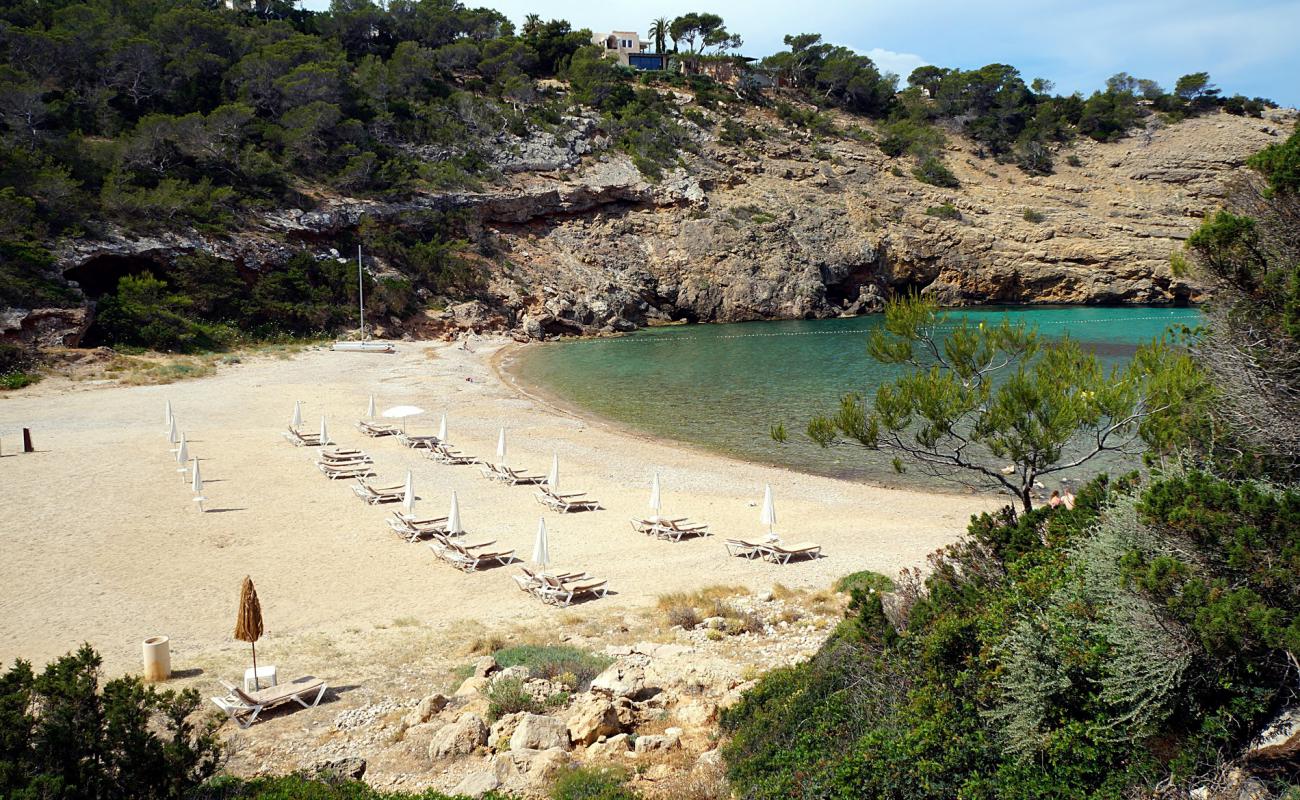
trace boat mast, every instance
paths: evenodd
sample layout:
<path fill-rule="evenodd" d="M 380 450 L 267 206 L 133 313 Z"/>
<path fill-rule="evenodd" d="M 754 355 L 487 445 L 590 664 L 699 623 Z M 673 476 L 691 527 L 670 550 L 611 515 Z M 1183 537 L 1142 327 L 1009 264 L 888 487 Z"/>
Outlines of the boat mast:
<path fill-rule="evenodd" d="M 362 268 L 362 248 L 360 244 L 358 246 L 358 277 L 359 299 L 360 327 L 363 342 L 367 340 L 364 316 L 364 288 Z"/>

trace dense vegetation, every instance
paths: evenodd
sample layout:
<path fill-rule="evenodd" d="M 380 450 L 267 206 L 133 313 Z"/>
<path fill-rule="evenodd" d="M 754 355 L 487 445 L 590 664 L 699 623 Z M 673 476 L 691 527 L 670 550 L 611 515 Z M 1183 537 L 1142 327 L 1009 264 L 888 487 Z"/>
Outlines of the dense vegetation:
<path fill-rule="evenodd" d="M 732 738 L 725 748 L 734 785 L 745 797 L 1032 798 L 1180 796 L 1195 787 L 1236 790 L 1232 769 L 1243 765 L 1281 794 L 1300 780 L 1294 756 L 1250 764 L 1240 753 L 1271 717 L 1296 699 L 1300 646 L 1300 489 L 1297 483 L 1300 399 L 1300 235 L 1299 133 L 1250 160 L 1259 173 L 1236 188 L 1226 209 L 1211 216 L 1188 242 L 1186 261 L 1216 290 L 1209 324 L 1191 349 L 1205 380 L 1181 400 L 1177 425 L 1163 430 L 1149 477 L 1099 478 L 1079 493 L 1076 506 L 986 514 L 972 521 L 965 541 L 932 555 L 929 575 L 908 571 L 893 591 L 884 586 L 854 589 L 851 614 L 812 661 L 770 673 L 723 721 Z M 1025 418 L 1043 423 L 1072 405 L 1058 397 Z"/>
<path fill-rule="evenodd" d="M 220 751 L 215 735 L 215 725 L 193 722 L 201 698 L 196 690 L 158 691 L 133 675 L 99 684 L 100 658 L 88 645 L 49 664 L 39 675 L 25 662 L 19 661 L 0 677 L 0 797 L 22 800 L 57 797 L 66 800 L 142 800 L 181 797 L 214 774 L 219 764 Z"/>
<path fill-rule="evenodd" d="M 964 130 L 992 157 L 1013 160 L 1032 173 L 1052 170 L 1052 149 L 1079 134 L 1105 140 L 1122 136 L 1150 112 L 1171 120 L 1212 108 L 1258 115 L 1266 100 L 1222 97 L 1203 72 L 1184 77 L 1172 93 L 1122 74 L 1090 98 L 1053 96 L 1047 81 L 1024 82 L 1014 68 L 1000 64 L 969 71 L 921 67 L 903 87 L 864 56 L 808 33 L 786 37 L 788 48 L 754 68 L 736 53 L 743 43 L 718 14 L 694 12 L 655 21 L 649 37 L 673 54 L 667 72 L 636 73 L 603 57 L 586 30 L 530 14 L 518 30 L 503 14 L 449 0 L 337 0 L 326 13 L 301 10 L 285 0 L 266 0 L 232 9 L 211 0 L 145 0 L 126 4 L 102 0 L 15 0 L 0 7 L 0 307 L 77 306 L 83 298 L 52 273 L 51 243 L 122 229 L 133 235 L 192 230 L 210 237 L 247 226 L 249 218 L 270 209 L 313 208 L 322 198 L 341 195 L 395 200 L 426 192 L 481 186 L 498 178 L 492 158 L 522 138 L 562 134 L 576 114 L 595 115 L 610 147 L 623 151 L 651 179 L 683 161 L 704 128 L 737 145 L 763 134 L 737 119 L 744 107 L 771 105 L 782 122 L 818 138 L 846 136 L 869 142 L 877 136 L 860 125 L 837 126 L 825 109 L 871 117 L 879 126 L 878 146 L 889 155 L 912 157 L 915 179 L 945 188 L 959 185 L 943 160 L 944 130 Z M 353 321 L 353 291 L 335 257 L 307 257 L 304 245 L 293 243 L 262 263 L 242 264 L 205 255 L 134 269 L 123 281 L 88 292 L 105 304 L 91 341 L 185 351 L 225 347 L 237 338 L 327 332 Z M 360 244 L 401 274 L 368 287 L 370 315 L 405 317 L 435 299 L 472 296 L 484 283 L 477 265 L 497 259 L 490 237 L 477 236 L 466 216 L 411 211 L 386 220 L 366 219 L 328 242 L 345 255 Z M 721 64 L 741 75 L 730 87 L 708 77 Z M 694 102 L 680 109 L 661 89 L 686 88 Z"/>

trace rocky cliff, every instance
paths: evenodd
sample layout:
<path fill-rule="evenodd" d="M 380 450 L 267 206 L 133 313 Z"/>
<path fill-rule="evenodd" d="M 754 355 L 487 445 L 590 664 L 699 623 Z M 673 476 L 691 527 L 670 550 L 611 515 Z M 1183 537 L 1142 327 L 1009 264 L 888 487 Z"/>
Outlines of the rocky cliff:
<path fill-rule="evenodd" d="M 399 203 L 327 196 L 311 210 L 278 210 L 248 221 L 238 234 L 216 237 L 183 230 L 145 239 L 124 234 L 63 244 L 56 255 L 64 275 L 82 281 L 144 260 L 163 267 L 179 254 L 200 250 L 238 261 L 252 271 L 270 269 L 303 247 L 328 258 L 335 240 L 351 232 L 364 215 L 395 219 L 420 210 L 464 210 L 485 283 L 472 297 L 425 298 L 432 309 L 412 318 L 383 320 L 388 334 L 445 335 L 464 329 L 507 328 L 529 336 L 621 330 L 668 320 L 712 321 L 820 317 L 871 310 L 894 291 L 920 290 L 949 305 L 992 302 L 1069 303 L 1178 303 L 1199 300 L 1199 289 L 1170 272 L 1169 255 L 1221 197 L 1247 156 L 1290 132 L 1295 111 L 1274 109 L 1262 120 L 1217 113 L 1165 126 L 1152 117 L 1145 128 L 1118 143 L 1100 144 L 1083 139 L 1057 152 L 1055 174 L 1039 178 L 977 155 L 973 144 L 950 134 L 946 160 L 962 184 L 954 190 L 926 185 L 911 177 L 909 159 L 886 157 L 867 137 L 819 139 L 786 126 L 767 110 L 749 109 L 743 122 L 762 134 L 740 146 L 721 142 L 715 113 L 707 125 L 684 121 L 698 146 L 660 180 L 648 181 L 625 156 L 612 150 L 593 118 L 572 118 L 561 133 L 501 141 L 497 152 L 499 178 L 481 191 L 424 194 Z M 42 326 L 6 325 L 12 332 L 58 330 L 61 345 L 85 320 L 58 327 L 46 315 Z M 403 264 L 372 263 L 372 270 L 402 272 Z"/>

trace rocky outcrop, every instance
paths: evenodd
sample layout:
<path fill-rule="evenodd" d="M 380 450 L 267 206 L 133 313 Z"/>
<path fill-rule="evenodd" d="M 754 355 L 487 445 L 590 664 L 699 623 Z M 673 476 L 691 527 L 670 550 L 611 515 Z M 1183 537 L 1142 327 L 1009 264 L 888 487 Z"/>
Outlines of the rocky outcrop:
<path fill-rule="evenodd" d="M 0 342 L 43 348 L 78 347 L 93 319 L 93 312 L 90 306 L 76 308 L 10 309 L 0 309 Z"/>
<path fill-rule="evenodd" d="M 1116 143 L 1081 140 L 1057 153 L 1055 174 L 1038 178 L 976 155 L 976 149 L 954 132 L 946 159 L 963 185 L 954 190 L 917 183 L 906 159 L 888 159 L 874 144 L 850 139 L 814 142 L 763 109 L 750 109 L 744 121 L 765 136 L 740 148 L 717 140 L 717 129 L 692 128 L 698 147 L 658 181 L 647 180 L 626 156 L 610 150 L 591 118 L 573 116 L 555 132 L 518 139 L 505 134 L 493 153 L 503 177 L 479 191 L 429 192 L 398 202 L 340 197 L 323 197 L 314 208 L 267 211 L 235 235 L 220 237 L 186 231 L 135 239 L 119 232 L 97 241 L 70 241 L 56 251 L 56 263 L 71 279 L 84 281 L 116 259 L 146 259 L 163 267 L 179 255 L 198 251 L 230 259 L 254 273 L 274 268 L 305 248 L 320 258 L 341 258 L 331 242 L 350 236 L 363 217 L 398 220 L 427 211 L 464 211 L 486 280 L 473 298 L 444 298 L 441 311 L 423 311 L 390 325 L 389 334 L 452 337 L 469 331 L 512 330 L 524 338 L 621 331 L 672 320 L 705 321 L 826 317 L 875 311 L 892 292 L 922 291 L 949 305 L 991 302 L 1084 303 L 1179 303 L 1200 300 L 1200 288 L 1171 273 L 1168 257 L 1222 197 L 1249 154 L 1282 137 L 1294 123 L 1295 111 L 1273 109 L 1265 121 L 1217 113 L 1168 126 L 1157 122 Z M 42 339 L 75 343 L 77 325 L 70 322 Z M 373 269 L 400 273 L 405 265 L 375 263 Z"/>

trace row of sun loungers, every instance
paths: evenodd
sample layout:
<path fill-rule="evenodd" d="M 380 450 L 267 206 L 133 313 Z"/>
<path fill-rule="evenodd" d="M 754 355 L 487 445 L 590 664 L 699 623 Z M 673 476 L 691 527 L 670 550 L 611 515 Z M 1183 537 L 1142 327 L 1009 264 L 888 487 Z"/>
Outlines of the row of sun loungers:
<path fill-rule="evenodd" d="M 607 580 L 593 577 L 583 573 L 565 573 L 561 574 L 535 573 L 524 567 L 520 574 L 513 576 L 520 589 L 539 598 L 544 602 L 557 605 L 568 606 L 576 599 L 583 597 L 603 597 L 608 591 Z"/>
<path fill-rule="evenodd" d="M 545 480 L 544 476 L 528 474 L 520 470 L 513 469 L 508 466 L 484 463 L 480 470 L 485 478 L 511 485 L 533 485 L 541 483 Z"/>
<path fill-rule="evenodd" d="M 514 549 L 507 550 L 496 547 L 496 540 L 474 543 L 465 543 L 453 540 L 449 537 L 439 533 L 433 533 L 429 546 L 438 558 L 466 572 L 474 572 L 481 566 L 494 561 L 501 566 L 514 562 Z"/>

